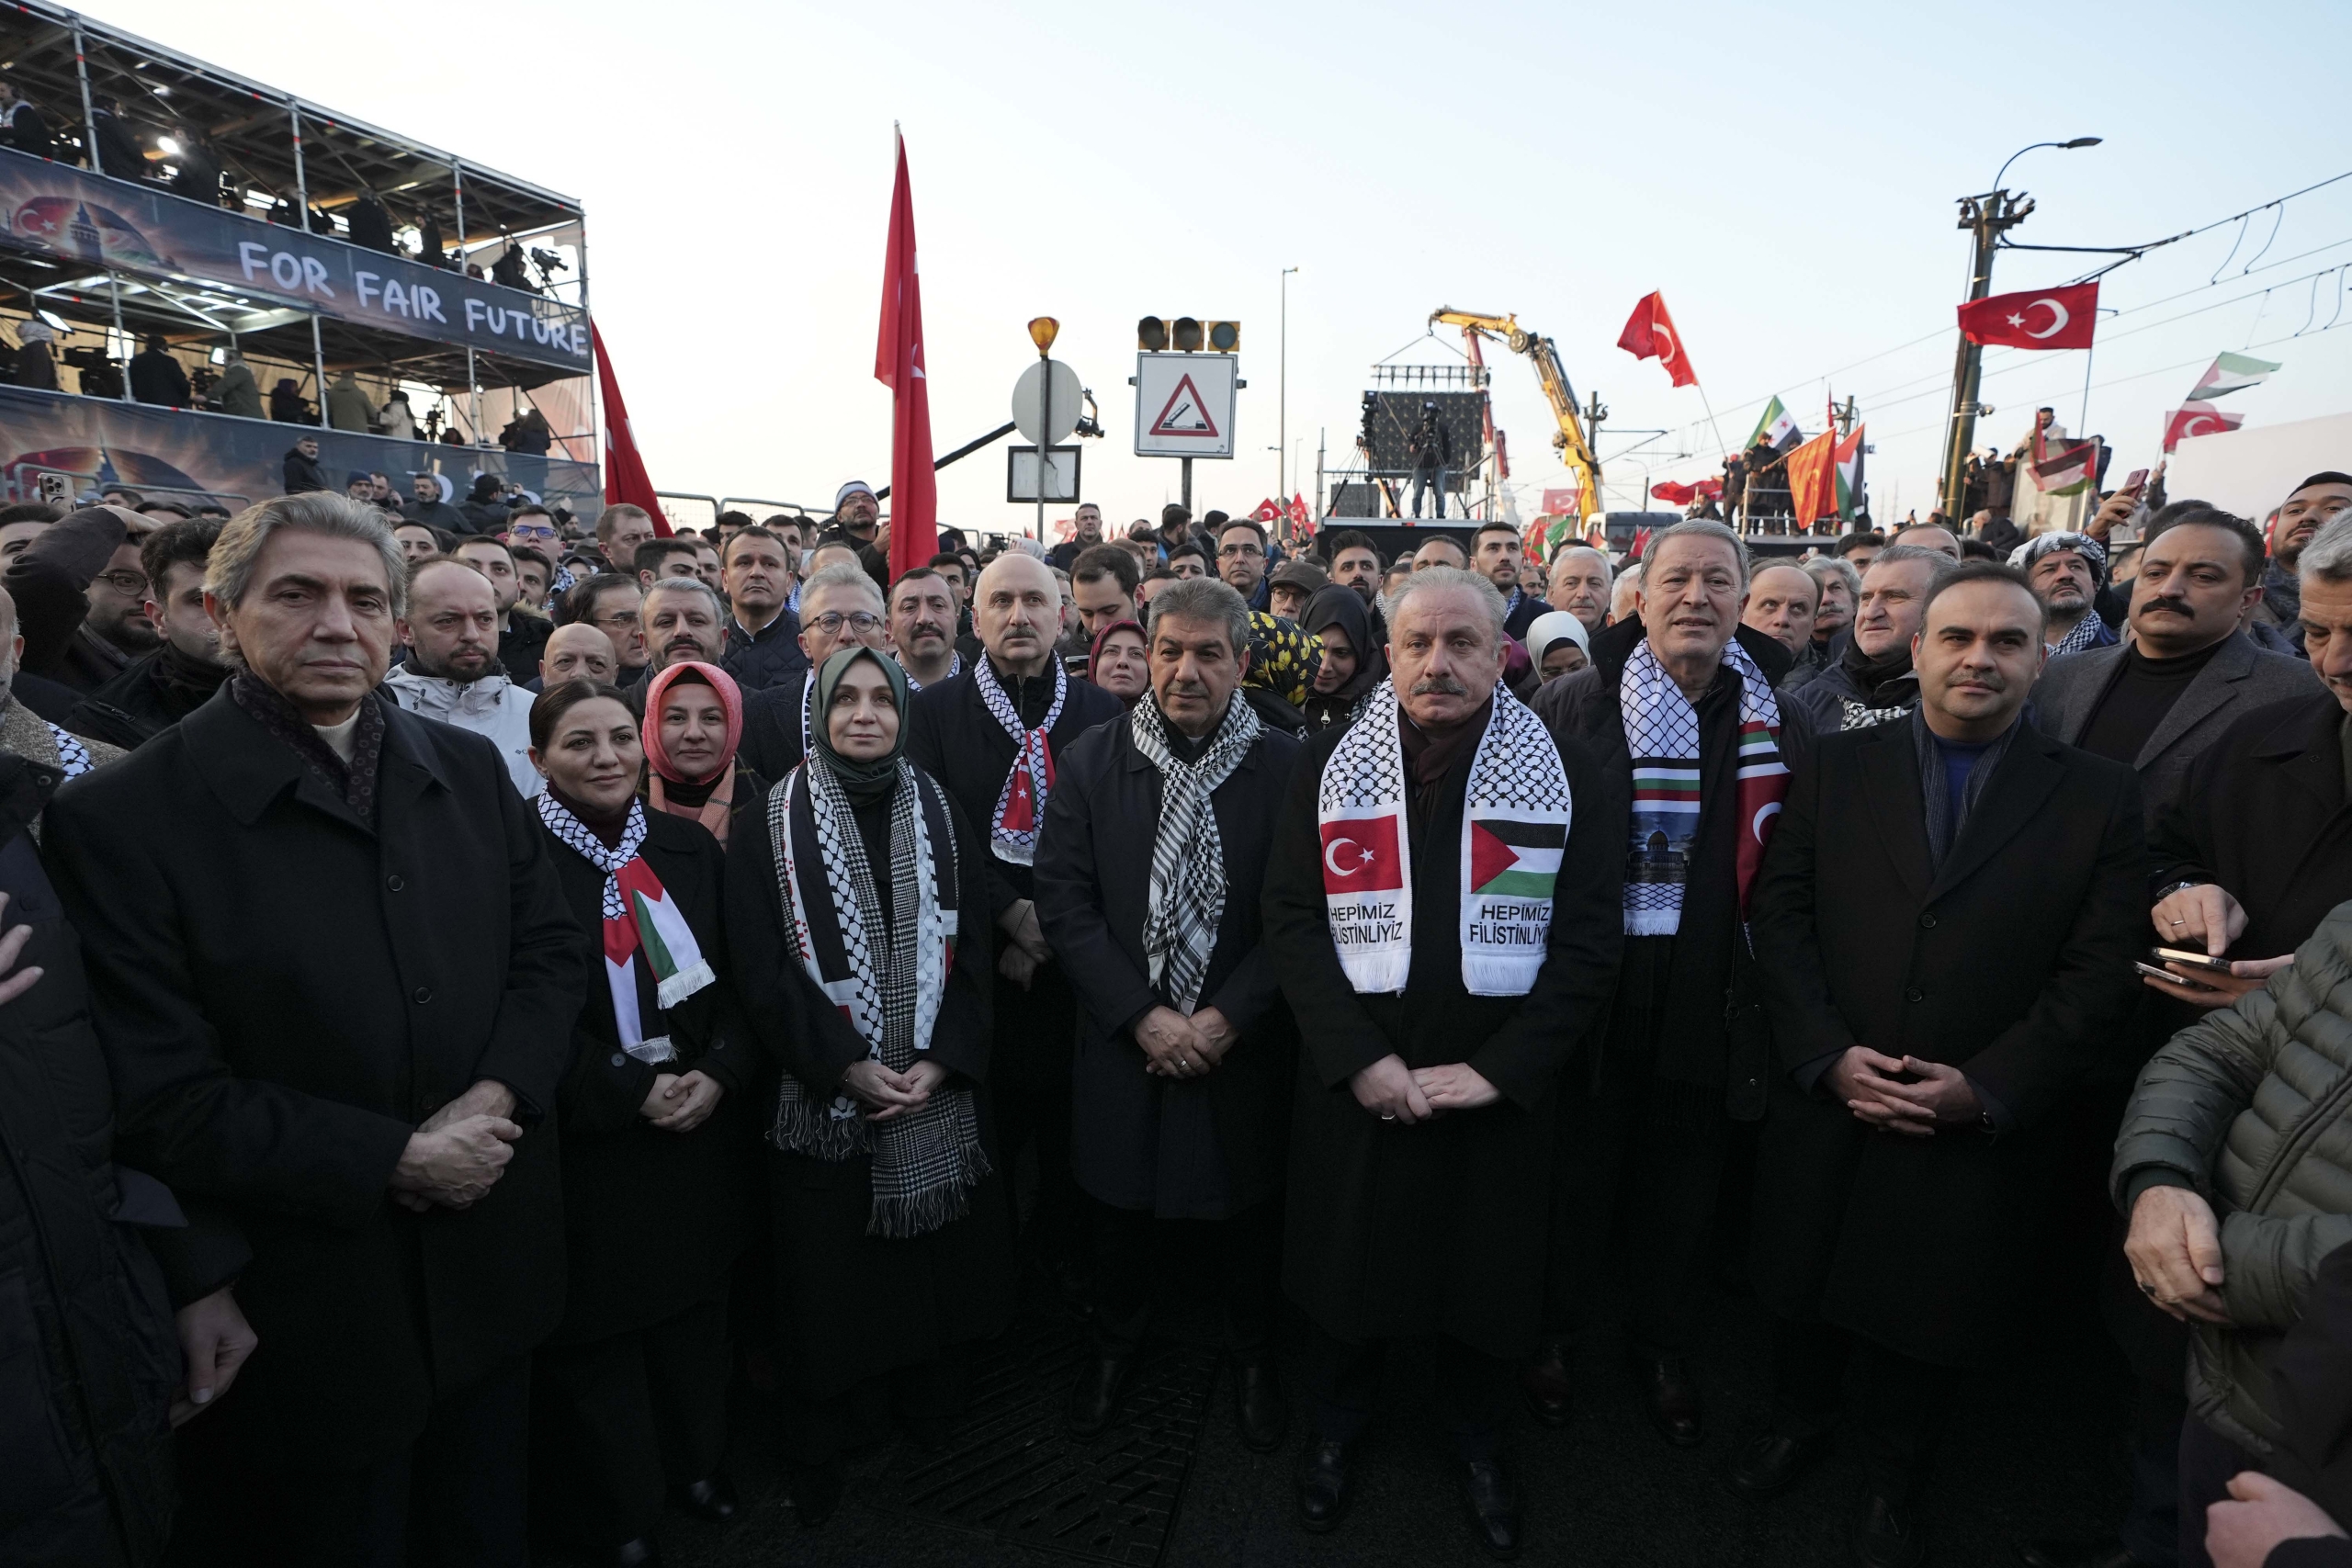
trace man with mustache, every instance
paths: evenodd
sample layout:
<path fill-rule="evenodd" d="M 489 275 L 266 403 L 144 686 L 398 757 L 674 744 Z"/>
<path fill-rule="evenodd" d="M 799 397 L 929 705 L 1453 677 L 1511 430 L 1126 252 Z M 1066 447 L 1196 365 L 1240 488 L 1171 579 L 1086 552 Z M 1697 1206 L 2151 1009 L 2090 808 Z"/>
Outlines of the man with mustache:
<path fill-rule="evenodd" d="M 1522 1547 L 1518 1492 L 1499 1455 L 1515 1364 L 1535 1349 L 1543 1320 L 1548 1172 L 1566 1113 L 1567 1063 L 1604 1019 L 1619 957 L 1622 798 L 1583 745 L 1557 741 L 1503 684 L 1505 601 L 1488 577 L 1456 567 L 1416 570 L 1389 598 L 1391 680 L 1367 693 L 1361 714 L 1308 741 L 1273 833 L 1264 892 L 1265 942 L 1301 1031 L 1288 1184 L 1284 1288 L 1312 1325 L 1306 1372 L 1314 1427 L 1297 1474 L 1300 1524 L 1317 1534 L 1338 1527 L 1353 1493 L 1357 1453 L 1395 1341 L 1435 1339 L 1434 1412 L 1453 1450 L 1454 1481 L 1481 1550 L 1506 1558 Z"/>
<path fill-rule="evenodd" d="M 890 645 L 912 691 L 950 679 L 963 671 L 963 661 L 955 645 L 958 612 L 957 596 L 950 581 L 940 571 L 927 567 L 914 569 L 902 575 L 890 592 L 888 626 Z"/>
<path fill-rule="evenodd" d="M 2309 694 L 2314 680 L 2307 662 L 2258 649 L 2238 629 L 2245 612 L 2262 600 L 2265 562 L 2261 537 L 2250 523 L 2199 502 L 2183 501 L 2165 507 L 2151 519 L 2129 614 L 2132 643 L 2054 658 L 2042 679 L 2035 701 L 2035 722 L 2057 740 L 2132 765 L 2140 774 L 2144 799 L 2152 814 L 2169 799 L 2192 762 L 2222 730 L 2256 706 Z"/>
<path fill-rule="evenodd" d="M 640 612 L 650 660 L 648 678 L 673 664 L 686 660 L 718 664 L 725 640 L 724 610 L 716 592 L 695 576 L 659 576 L 646 587 Z"/>
<path fill-rule="evenodd" d="M 1761 1115 L 1767 1067 L 1744 917 L 1788 773 L 1782 755 L 1804 740 L 1804 717 L 1772 691 L 1792 662 L 1785 646 L 1738 621 L 1749 565 L 1741 539 L 1721 523 L 1689 520 L 1655 535 L 1645 554 L 1633 613 L 1591 637 L 1590 666 L 1543 687 L 1533 704 L 1555 736 L 1589 749 L 1613 788 L 1578 815 L 1609 813 L 1608 835 L 1624 869 L 1623 962 L 1613 1007 L 1598 1032 L 1599 1068 L 1579 1074 L 1559 1132 L 1544 1346 L 1521 1378 L 1538 1418 L 1554 1427 L 1567 1421 L 1571 1360 L 1578 1345 L 1618 1336 L 1592 1279 L 1623 1236 L 1633 1310 L 1624 1347 L 1654 1426 L 1668 1444 L 1694 1448 L 1704 1440 L 1699 1381 L 1692 1371 L 1710 1264 L 1707 1243 L 1736 1121 Z"/>
<path fill-rule="evenodd" d="M 1750 1279 L 1774 1319 L 1772 1425 L 1736 1454 L 1727 1477 L 1736 1490 L 1758 1500 L 1785 1491 L 1837 1441 L 1865 1472 L 1849 1540 L 1862 1568 L 1913 1568 L 1927 1551 L 1919 1507 L 1937 1443 L 1959 1389 L 1972 1371 L 2013 1363 L 2021 1337 L 2047 1325 L 2074 1090 L 2100 1060 L 2133 1004 L 2131 964 L 2145 940 L 2146 863 L 2138 786 L 2127 766 L 2058 744 L 2020 719 L 2041 658 L 2042 608 L 2016 568 L 1962 563 L 1928 594 L 1913 651 L 1921 700 L 1908 718 L 1820 738 L 1798 761 L 1757 889 L 1751 922 L 1770 1029 L 1769 1106 L 1758 1146 Z"/>
<path fill-rule="evenodd" d="M 2017 547 L 2009 561 L 2024 570 L 2044 608 L 2047 623 L 2044 637 L 2050 658 L 2115 645 L 2120 638 L 2098 610 L 2108 566 L 2107 549 L 2099 541 L 2086 535 L 2064 532 L 2045 533 Z"/>

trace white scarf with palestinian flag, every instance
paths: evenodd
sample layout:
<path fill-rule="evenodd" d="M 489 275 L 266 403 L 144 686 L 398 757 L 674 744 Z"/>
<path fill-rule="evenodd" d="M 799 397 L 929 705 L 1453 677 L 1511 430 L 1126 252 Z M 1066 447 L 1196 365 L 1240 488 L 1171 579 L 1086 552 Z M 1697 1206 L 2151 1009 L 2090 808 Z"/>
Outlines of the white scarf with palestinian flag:
<path fill-rule="evenodd" d="M 1068 674 L 1059 658 L 1049 661 L 1055 682 L 1054 698 L 1048 710 L 1035 728 L 1023 727 L 1013 697 L 1006 692 L 991 660 L 983 658 L 973 674 L 973 683 L 990 713 L 1014 740 L 1017 753 L 997 804 L 990 826 L 990 852 L 999 859 L 1023 866 L 1033 864 L 1046 803 L 1055 778 L 1055 764 L 1047 739 L 1063 709 L 1068 693 Z"/>
<path fill-rule="evenodd" d="M 1555 883 L 1572 818 L 1572 795 L 1558 750 L 1540 719 L 1500 685 L 1471 765 L 1459 845 L 1459 933 L 1463 982 L 1472 996 L 1523 996 L 1531 990 L 1545 956 Z M 1369 692 L 1359 716 L 1328 760 L 1318 786 L 1317 815 L 1329 923 L 1343 970 L 1357 993 L 1403 992 L 1412 964 L 1412 850 L 1406 817 L 1408 782 L 1399 728 L 1403 716 L 1391 682 Z"/>
<path fill-rule="evenodd" d="M 1636 642 L 1619 677 L 1620 707 L 1631 761 L 1633 788 L 1627 871 L 1622 897 L 1625 936 L 1673 936 L 1678 930 L 1702 813 L 1702 735 L 1697 709 L 1644 640 Z M 1735 794 L 1739 829 L 1735 864 L 1738 907 L 1744 919 L 1763 854 L 1789 786 L 1789 772 L 1777 747 L 1782 718 L 1774 688 L 1736 637 L 1724 649 L 1723 660 L 1740 678 Z"/>
<path fill-rule="evenodd" d="M 636 960 L 640 958 L 655 981 L 658 1004 L 664 1012 L 715 981 L 715 972 L 701 953 L 691 927 L 639 852 L 648 832 L 643 805 L 634 800 L 618 846 L 608 848 L 548 791 L 537 797 L 537 811 L 549 832 L 605 874 L 602 899 L 602 939 L 605 971 L 619 1043 L 630 1056 L 652 1066 L 675 1061 L 679 1055 L 666 1033 L 648 1037 L 640 1006 Z"/>

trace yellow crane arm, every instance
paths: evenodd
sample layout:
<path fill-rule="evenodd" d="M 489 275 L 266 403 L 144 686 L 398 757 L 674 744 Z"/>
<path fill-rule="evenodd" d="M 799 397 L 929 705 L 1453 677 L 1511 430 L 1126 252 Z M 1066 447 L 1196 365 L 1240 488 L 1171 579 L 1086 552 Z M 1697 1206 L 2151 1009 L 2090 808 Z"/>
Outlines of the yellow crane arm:
<path fill-rule="evenodd" d="M 1552 441 L 1563 462 L 1577 476 L 1580 485 L 1579 503 L 1589 513 L 1600 511 L 1600 466 L 1591 447 L 1577 399 L 1562 366 L 1553 339 L 1523 330 L 1512 315 L 1491 315 L 1442 308 L 1430 316 L 1430 323 L 1459 327 L 1468 338 L 1475 334 L 1501 342 L 1531 361 L 1558 425 Z"/>

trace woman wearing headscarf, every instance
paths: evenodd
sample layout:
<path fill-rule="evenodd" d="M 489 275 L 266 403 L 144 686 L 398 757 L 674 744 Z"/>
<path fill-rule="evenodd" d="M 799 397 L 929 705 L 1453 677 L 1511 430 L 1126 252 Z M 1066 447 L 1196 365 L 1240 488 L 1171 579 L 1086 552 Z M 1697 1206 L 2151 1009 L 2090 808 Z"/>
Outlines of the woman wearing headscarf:
<path fill-rule="evenodd" d="M 565 1512 L 592 1547 L 620 1565 L 652 1562 L 665 1490 L 687 1510 L 716 1520 L 733 1517 L 736 1499 L 724 1474 L 727 1280 L 744 1233 L 741 1194 L 748 1171 L 743 1089 L 757 1069 L 725 971 L 719 846 L 690 823 L 648 807 L 635 794 L 643 759 L 637 718 L 623 693 L 609 684 L 572 680 L 537 696 L 531 712 L 532 761 L 548 783 L 535 803 L 596 974 L 575 1025 L 574 1063 L 559 1093 L 569 1283 L 564 1324 L 534 1358 L 540 1399 L 560 1419 L 540 1422 L 551 1472 L 569 1495 Z"/>
<path fill-rule="evenodd" d="M 1265 724 L 1295 737 L 1305 738 L 1308 723 L 1301 708 L 1311 689 L 1319 661 L 1316 647 L 1295 623 L 1261 611 L 1251 611 L 1248 667 L 1244 672 L 1242 693 Z"/>
<path fill-rule="evenodd" d="M 1581 621 L 1569 611 L 1552 611 L 1537 616 L 1528 626 L 1524 646 L 1535 667 L 1539 681 L 1544 683 L 1585 667 L 1589 661 L 1589 633 Z"/>
<path fill-rule="evenodd" d="M 1130 709 L 1149 688 L 1148 641 L 1143 626 L 1135 620 L 1120 620 L 1104 626 L 1094 637 L 1088 670 L 1088 680 L 1120 698 Z"/>
<path fill-rule="evenodd" d="M 908 682 L 896 662 L 861 646 L 836 651 L 816 672 L 809 753 L 730 839 L 726 920 L 740 996 L 761 1043 L 782 1073 L 763 1117 L 787 1450 L 801 1523 L 820 1524 L 840 1499 L 840 1451 L 883 1436 L 893 1416 L 922 1442 L 937 1442 L 963 1400 L 967 1347 L 997 1335 L 1010 1319 L 1013 1285 L 1009 1206 L 991 1168 L 987 1080 L 992 976 L 985 850 L 942 786 L 905 758 Z"/>
<path fill-rule="evenodd" d="M 721 845 L 728 843 L 732 816 L 762 798 L 767 783 L 736 756 L 744 728 L 741 694 L 733 678 L 715 665 L 690 660 L 668 666 L 651 677 L 646 685 L 643 746 L 646 761 L 643 793 L 651 810 L 700 822 Z"/>
<path fill-rule="evenodd" d="M 1303 634 L 1317 642 L 1320 658 L 1309 694 L 1302 705 L 1310 732 L 1348 723 L 1363 696 L 1388 677 L 1385 646 L 1374 628 L 1370 609 L 1352 587 L 1334 583 L 1317 591 L 1310 599 L 1298 624 Z"/>

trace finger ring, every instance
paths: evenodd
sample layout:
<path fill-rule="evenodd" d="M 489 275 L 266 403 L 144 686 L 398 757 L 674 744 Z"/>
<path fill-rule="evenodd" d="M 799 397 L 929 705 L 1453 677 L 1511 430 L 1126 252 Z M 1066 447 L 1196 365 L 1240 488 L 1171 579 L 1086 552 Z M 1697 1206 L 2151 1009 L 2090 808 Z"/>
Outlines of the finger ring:
<path fill-rule="evenodd" d="M 2186 923 L 2181 919 L 2175 919 L 2169 922 L 2173 926 L 2177 927 Z"/>
<path fill-rule="evenodd" d="M 1384 1122 L 1394 1122 L 1397 1119 L 1393 1113 L 1382 1114 L 1380 1119 Z"/>
<path fill-rule="evenodd" d="M 2142 1282 L 2140 1288 L 2144 1293 L 2153 1298 L 2156 1295 L 2156 1288 L 2152 1284 Z"/>

